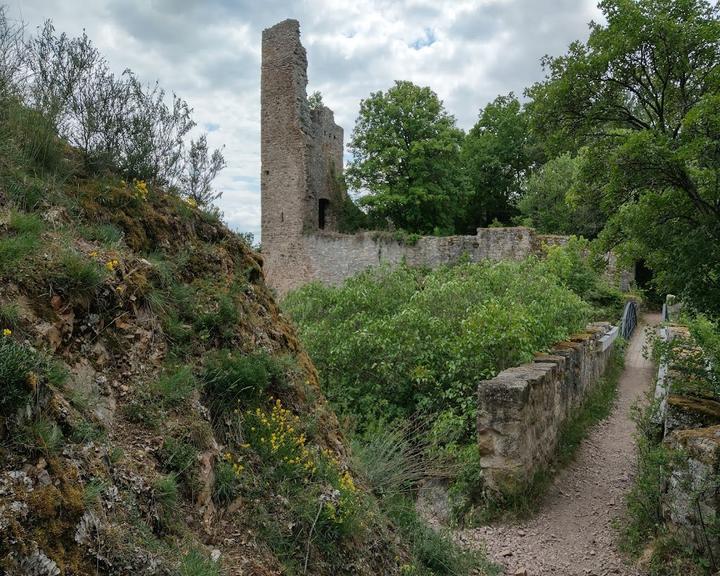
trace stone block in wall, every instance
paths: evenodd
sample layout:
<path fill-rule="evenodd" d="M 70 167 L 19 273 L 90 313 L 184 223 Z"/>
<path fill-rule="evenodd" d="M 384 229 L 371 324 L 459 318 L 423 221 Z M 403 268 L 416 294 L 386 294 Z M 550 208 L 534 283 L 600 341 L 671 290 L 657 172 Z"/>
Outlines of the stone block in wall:
<path fill-rule="evenodd" d="M 607 325 L 589 325 L 587 331 L 553 347 L 549 353 L 536 355 L 534 362 L 505 370 L 492 379 L 481 382 L 478 386 L 478 411 L 477 434 L 485 483 L 491 489 L 508 492 L 519 489 L 531 479 L 535 472 L 548 465 L 554 456 L 561 427 L 582 402 L 587 392 L 601 377 L 607 365 L 608 354 L 597 343 L 612 328 Z"/>
<path fill-rule="evenodd" d="M 711 427 L 688 430 L 676 430 L 665 438 L 665 445 L 675 452 L 671 460 L 671 473 L 662 497 L 662 512 L 663 518 L 673 531 L 686 545 L 691 546 L 707 557 L 709 550 L 716 559 L 720 553 L 720 542 L 716 534 L 712 534 L 714 525 L 718 522 L 720 507 L 718 476 L 720 469 L 720 425 Z"/>
<path fill-rule="evenodd" d="M 555 413 L 554 399 L 559 380 L 563 377 L 556 363 L 544 362 L 524 365 L 506 370 L 491 380 L 481 382 L 478 388 L 479 403 L 477 436 L 483 469 L 488 471 L 491 487 L 495 484 L 502 485 L 506 490 L 529 480 L 535 468 L 536 461 L 543 458 L 537 452 L 546 446 L 545 437 L 552 429 L 542 430 L 532 425 L 533 418 L 540 413 Z"/>
<path fill-rule="evenodd" d="M 709 426 L 720 425 L 720 402 L 712 399 L 673 394 L 668 394 L 665 411 L 665 435 L 677 430 L 702 428 Z"/>

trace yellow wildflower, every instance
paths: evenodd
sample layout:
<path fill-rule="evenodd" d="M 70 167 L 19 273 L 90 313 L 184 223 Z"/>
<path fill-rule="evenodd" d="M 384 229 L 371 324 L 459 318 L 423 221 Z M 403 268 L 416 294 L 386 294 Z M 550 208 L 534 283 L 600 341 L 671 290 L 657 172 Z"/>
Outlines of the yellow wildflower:
<path fill-rule="evenodd" d="M 7 337 L 12 335 L 12 330 L 8 328 L 4 328 L 2 332 L 3 336 Z"/>

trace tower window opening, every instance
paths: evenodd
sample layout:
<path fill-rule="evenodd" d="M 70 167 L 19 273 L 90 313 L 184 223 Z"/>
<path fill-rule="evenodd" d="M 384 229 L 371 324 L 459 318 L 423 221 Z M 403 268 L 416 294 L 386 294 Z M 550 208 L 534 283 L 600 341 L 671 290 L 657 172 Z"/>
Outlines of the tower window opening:
<path fill-rule="evenodd" d="M 319 219 L 318 223 L 319 225 L 319 229 L 324 229 L 326 225 L 327 215 L 328 208 L 330 203 L 328 199 L 319 199 L 318 211 L 319 215 Z"/>

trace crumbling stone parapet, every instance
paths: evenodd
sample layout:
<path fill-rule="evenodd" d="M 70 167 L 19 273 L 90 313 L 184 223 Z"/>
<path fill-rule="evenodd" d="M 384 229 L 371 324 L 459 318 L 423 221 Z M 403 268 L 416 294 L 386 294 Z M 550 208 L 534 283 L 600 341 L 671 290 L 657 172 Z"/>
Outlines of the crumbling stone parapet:
<path fill-rule="evenodd" d="M 533 362 L 505 370 L 492 379 L 483 381 L 478 386 L 478 410 L 477 437 L 485 483 L 491 490 L 510 492 L 520 489 L 530 481 L 535 473 L 548 465 L 556 451 L 559 432 L 563 424 L 578 409 L 589 391 L 602 377 L 610 356 L 610 348 L 603 349 L 599 341 L 613 329 L 608 323 L 588 325 L 586 332 L 573 336 L 569 341 L 559 343 L 547 354 L 537 355 Z"/>

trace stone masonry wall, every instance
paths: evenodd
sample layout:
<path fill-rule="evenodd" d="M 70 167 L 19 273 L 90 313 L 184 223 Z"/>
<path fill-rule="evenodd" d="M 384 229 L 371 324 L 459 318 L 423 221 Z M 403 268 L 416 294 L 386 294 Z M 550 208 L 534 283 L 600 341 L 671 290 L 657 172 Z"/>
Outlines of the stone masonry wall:
<path fill-rule="evenodd" d="M 534 473 L 548 464 L 555 453 L 560 427 L 581 404 L 590 389 L 599 381 L 607 366 L 613 344 L 618 331 L 607 323 L 595 323 L 587 326 L 586 331 L 556 345 L 548 354 L 538 355 L 533 362 L 505 370 L 492 379 L 481 382 L 478 387 L 478 417 L 477 430 L 483 473 L 488 487 L 495 490 L 508 491 L 519 489 L 533 478 Z"/>
<path fill-rule="evenodd" d="M 393 265 L 405 262 L 412 266 L 436 267 L 457 262 L 464 258 L 476 262 L 487 259 L 495 261 L 506 260 L 520 260 L 532 254 L 540 255 L 544 244 L 556 245 L 568 241 L 565 237 L 539 235 L 528 227 L 478 229 L 477 236 L 420 237 L 414 244 L 394 239 L 392 233 L 368 232 L 350 235 L 327 232 L 318 232 L 303 235 L 298 241 L 299 250 L 303 255 L 303 266 L 284 270 L 283 289 L 278 290 L 281 294 L 314 280 L 333 285 L 339 285 L 346 279 L 368 268 L 385 263 Z"/>
<path fill-rule="evenodd" d="M 306 52 L 300 41 L 300 26 L 298 20 L 286 20 L 262 32 L 261 107 L 261 219 L 264 267 L 267 282 L 282 293 L 297 285 L 296 280 L 309 277 L 302 239 L 305 233 L 319 229 L 319 208 L 321 199 L 330 204 L 325 215 L 326 230 L 334 229 L 337 222 L 336 211 L 341 205 L 337 178 L 342 172 L 343 130 L 335 124 L 333 112 L 324 105 L 311 111 L 307 99 L 307 59 Z"/>

